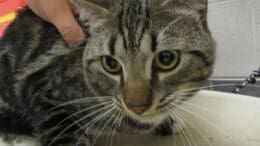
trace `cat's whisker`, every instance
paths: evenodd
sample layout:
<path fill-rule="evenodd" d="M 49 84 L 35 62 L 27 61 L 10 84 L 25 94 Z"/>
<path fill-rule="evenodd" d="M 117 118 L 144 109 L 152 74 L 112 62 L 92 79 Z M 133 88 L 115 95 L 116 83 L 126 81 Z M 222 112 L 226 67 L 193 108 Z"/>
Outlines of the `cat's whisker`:
<path fill-rule="evenodd" d="M 188 88 L 184 90 L 179 90 L 175 92 L 171 93 L 173 94 L 185 92 L 190 91 L 196 90 L 200 90 L 214 87 L 225 87 L 234 86 L 234 87 L 238 84 L 218 84 L 216 85 L 202 86 L 203 87 L 193 88 Z M 260 88 L 260 85 L 248 85 L 248 87 L 255 87 Z"/>
<path fill-rule="evenodd" d="M 110 142 L 110 146 L 112 146 L 113 142 L 113 138 L 118 127 L 119 128 L 120 128 L 122 123 L 123 115 L 119 112 L 120 117 L 118 118 L 119 120 L 119 124 L 117 124 L 119 125 L 115 124 L 115 127 L 112 133 L 111 139 Z"/>
<path fill-rule="evenodd" d="M 80 127 L 81 128 L 76 131 L 77 132 L 81 130 L 82 129 L 86 129 L 82 131 L 84 132 L 83 133 L 80 137 L 77 143 L 76 142 L 76 146 L 78 146 L 80 142 L 81 142 L 85 135 L 88 131 L 88 130 L 94 126 L 95 126 L 95 124 L 103 122 L 105 119 L 102 117 L 106 117 L 102 115 L 99 115 L 93 119 L 88 123 L 90 125 L 86 126 Z M 102 125 L 98 125 L 100 126 L 96 127 L 97 129 Z M 92 146 L 95 146 L 93 145 L 95 144 L 91 143 Z"/>
<path fill-rule="evenodd" d="M 198 109 L 208 112 L 214 112 L 208 108 L 205 107 L 200 105 L 189 103 L 191 102 L 181 101 L 183 100 L 179 100 L 176 102 L 183 104 L 193 107 L 197 108 Z"/>
<path fill-rule="evenodd" d="M 188 109 L 179 105 L 173 103 L 172 106 L 176 107 L 177 109 L 175 111 L 178 109 L 184 111 L 185 111 L 191 114 L 192 115 L 197 117 L 201 119 L 206 122 L 214 128 L 217 129 L 223 136 L 224 132 L 222 128 L 221 130 L 218 126 L 219 125 L 214 124 L 213 122 L 208 120 L 204 117 L 203 116 Z M 194 127 L 193 129 L 195 130 Z M 181 115 L 180 113 L 179 115 Z M 205 137 L 204 139 L 206 139 Z"/>
<path fill-rule="evenodd" d="M 67 106 L 69 105 L 87 102 L 99 101 L 103 100 L 104 101 L 108 101 L 112 99 L 114 97 L 112 96 L 100 96 L 98 97 L 90 97 L 79 99 L 71 100 L 67 102 L 60 104 L 52 108 L 48 111 L 48 113 L 57 109 L 61 107 Z"/>
<path fill-rule="evenodd" d="M 129 122 L 128 118 L 125 118 L 125 122 L 126 128 L 129 132 L 130 130 Z"/>
<path fill-rule="evenodd" d="M 197 93 L 189 92 L 182 92 L 180 93 L 175 93 L 174 95 L 174 93 L 170 95 L 168 96 L 170 97 L 174 97 L 182 96 L 186 95 L 184 96 L 193 95 Z"/>
<path fill-rule="evenodd" d="M 78 123 L 88 118 L 89 117 L 104 111 L 109 108 L 113 106 L 111 105 L 109 105 L 109 104 L 105 106 L 91 113 L 90 113 L 83 117 L 78 120 L 74 121 L 73 123 L 68 126 L 63 130 L 56 135 L 51 142 L 50 145 L 60 136 L 65 132 L 74 126 L 80 124 Z"/>
<path fill-rule="evenodd" d="M 106 101 L 108 102 L 105 102 L 93 105 L 89 107 L 74 113 L 64 119 L 57 124 L 56 127 L 57 127 L 61 124 L 73 117 L 81 113 L 86 112 L 94 108 L 98 107 L 111 103 L 111 101 Z"/>
<path fill-rule="evenodd" d="M 119 117 L 120 119 L 121 115 L 119 111 L 117 111 L 116 116 L 113 121 L 111 127 L 110 125 L 110 129 L 108 131 L 108 137 L 106 141 L 106 145 L 108 146 L 108 142 L 109 143 L 112 141 L 113 137 L 113 133 L 117 126 L 116 123 Z M 111 136 L 111 140 L 110 138 Z"/>
<path fill-rule="evenodd" d="M 185 146 L 186 146 L 186 141 L 189 146 L 193 146 L 190 140 L 188 135 L 186 133 L 185 129 L 183 129 L 180 131 L 183 135 L 185 140 Z M 180 125 L 180 124 L 179 123 L 179 125 Z M 181 127 L 180 126 L 180 128 L 181 128 Z"/>
<path fill-rule="evenodd" d="M 162 98 L 161 101 L 162 102 L 164 102 L 161 105 L 165 104 L 171 101 L 172 100 L 176 100 L 173 98 L 181 98 L 177 96 L 192 95 L 197 93 L 190 92 L 188 91 L 200 90 L 209 88 L 214 87 L 225 87 L 234 86 L 234 88 L 236 84 L 219 84 L 217 85 L 212 85 L 206 86 L 195 88 L 190 88 L 183 90 L 179 90 L 172 93 L 166 97 Z M 250 87 L 259 87 L 260 89 L 260 86 L 258 85 L 247 85 Z M 167 99 L 169 99 L 168 101 L 164 101 Z M 180 97 L 183 98 L 187 98 L 185 97 Z"/>
<path fill-rule="evenodd" d="M 189 127 L 190 126 L 187 126 L 182 129 L 183 133 L 186 133 L 187 137 L 186 135 L 187 139 L 189 139 L 190 142 L 188 143 L 192 145 L 190 146 L 196 146 L 197 145 L 193 136 L 191 133 L 191 131 Z M 185 123 L 185 122 L 180 116 L 179 119 L 183 124 L 184 122 L 184 125 L 187 125 L 187 123 Z"/>
<path fill-rule="evenodd" d="M 106 111 L 102 114 L 97 116 L 86 124 L 79 128 L 76 132 L 83 130 L 84 130 L 84 133 L 86 133 L 96 124 L 103 121 L 104 120 L 103 118 L 108 114 L 114 110 L 115 110 L 115 106 L 114 108 L 112 104 L 109 108 L 112 108 Z M 83 136 L 79 138 L 79 142 L 80 142 L 84 135 L 81 135 Z M 77 144 L 78 146 L 78 143 Z"/>
<path fill-rule="evenodd" d="M 173 101 L 176 101 L 180 99 L 186 99 L 185 95 L 186 97 L 188 95 L 192 95 L 195 93 L 182 93 L 178 94 L 172 94 L 164 98 L 160 101 L 160 106 L 164 105 L 168 105 L 166 104 L 169 103 Z"/>
<path fill-rule="evenodd" d="M 223 87 L 234 86 L 237 84 L 219 84 L 217 85 L 211 85 L 199 87 L 193 88 L 187 88 L 183 90 L 179 90 L 175 92 L 171 93 L 173 94 L 177 94 L 190 91 L 200 90 L 214 87 Z"/>
<path fill-rule="evenodd" d="M 189 140 L 190 137 L 192 145 L 192 146 L 196 146 L 197 145 L 193 136 L 191 133 L 191 131 L 189 127 L 190 126 L 186 126 L 186 129 L 185 127 L 182 129 L 184 133 L 186 133 Z M 173 114 L 177 117 L 179 118 L 176 119 L 176 123 L 178 121 L 180 121 L 180 123 L 186 124 L 183 126 L 187 125 L 187 124 L 181 116 L 178 116 L 178 113 L 176 113 L 177 111 L 176 110 L 172 110 Z"/>
<path fill-rule="evenodd" d="M 198 107 L 200 105 L 195 105 L 191 103 L 185 101 L 186 98 L 187 100 L 187 97 L 194 94 L 195 93 L 180 93 L 182 94 L 177 94 L 173 96 L 174 95 L 171 95 L 164 99 L 166 100 L 162 101 L 158 107 L 158 108 L 163 107 L 163 106 L 168 104 L 172 102 L 178 103 L 189 104 L 191 106 L 195 106 L 198 108 L 202 109 L 206 111 L 210 111 L 210 110 L 206 108 L 201 106 L 202 107 Z"/>
<path fill-rule="evenodd" d="M 168 112 L 170 116 L 175 122 L 177 128 L 182 129 L 181 122 L 180 124 L 178 120 L 176 120 L 175 114 L 174 117 L 170 111 L 172 110 L 168 110 Z M 184 137 L 183 131 L 179 130 L 179 133 L 178 133 L 180 136 L 180 138 L 183 144 L 186 144 L 185 139 L 184 141 L 185 135 Z M 174 139 L 174 133 L 173 135 L 173 141 Z M 174 129 L 173 130 L 172 128 L 173 132 L 175 132 Z M 167 106 L 166 108 L 168 108 Z"/>
<path fill-rule="evenodd" d="M 181 123 L 186 124 L 181 117 L 176 114 L 174 110 L 171 110 L 170 113 L 171 114 L 173 115 L 171 116 L 175 115 L 176 119 L 175 117 L 175 122 L 178 123 L 179 123 L 179 128 L 181 133 L 182 132 L 184 136 L 184 137 L 187 141 L 190 146 L 194 145 L 192 143 L 192 141 L 190 141 L 189 137 L 190 137 L 188 133 L 187 133 L 185 128 L 182 127 L 186 125 L 182 125 Z M 185 144 L 186 146 L 186 141 Z"/>
<path fill-rule="evenodd" d="M 187 127 L 187 129 L 184 129 L 189 137 L 190 137 L 193 144 L 192 146 L 197 146 L 197 144 L 195 140 L 194 135 L 192 135 L 192 132 L 190 127 Z"/>
<path fill-rule="evenodd" d="M 190 113 L 190 114 L 195 116 L 201 119 L 206 122 L 210 125 L 216 129 L 220 132 L 221 132 L 222 135 L 224 135 L 224 134 L 223 130 L 218 127 L 219 126 L 213 123 L 213 122 L 206 119 L 206 118 L 199 114 L 192 111 L 191 110 L 179 105 L 173 103 L 172 106 L 173 106 L 179 109 L 187 112 Z"/>
<path fill-rule="evenodd" d="M 94 134 L 96 135 L 96 137 L 93 142 L 92 144 L 95 145 L 97 141 L 101 134 L 109 123 L 110 121 L 111 123 L 111 119 L 112 121 L 114 117 L 115 119 L 115 114 L 112 113 L 115 109 L 114 107 L 114 110 L 111 111 L 112 114 L 111 116 L 107 121 L 101 128 L 102 129 L 100 129 L 98 134 Z"/>
<path fill-rule="evenodd" d="M 181 113 L 179 113 L 175 108 L 175 110 L 170 107 L 169 108 L 170 111 L 174 116 L 174 113 L 175 113 L 176 115 L 177 116 L 182 119 L 185 123 L 189 125 L 190 129 L 191 128 L 200 135 L 201 135 L 204 141 L 208 143 L 208 144 L 212 146 L 211 142 L 209 141 L 203 133 L 193 126 L 194 125 L 190 123 L 192 122 L 190 122 L 181 115 Z M 176 112 L 173 113 L 172 112 L 173 110 Z"/>
<path fill-rule="evenodd" d="M 217 85 L 212 85 L 206 86 L 195 88 L 191 88 L 183 90 L 181 90 L 174 92 L 168 96 L 162 99 L 163 104 L 162 102 L 161 105 L 163 105 L 172 101 L 173 100 L 177 100 L 178 97 L 179 98 L 188 98 L 183 96 L 186 96 L 195 94 L 197 93 L 189 92 L 188 91 L 198 90 L 205 89 L 213 87 L 223 87 L 234 86 L 237 84 L 219 84 Z M 248 85 L 248 87 L 253 87 L 260 88 L 260 86 L 258 85 Z M 168 101 L 163 101 L 167 99 L 168 99 Z M 184 97 L 179 97 L 182 96 Z M 176 99 L 174 99 L 175 97 Z"/>
<path fill-rule="evenodd" d="M 190 92 L 186 93 L 172 94 L 168 96 L 163 98 L 163 99 L 160 100 L 160 103 L 157 108 L 162 108 L 166 105 L 167 105 L 172 102 L 180 102 L 186 99 L 191 95 L 194 95 L 194 93 L 191 93 Z"/>
<path fill-rule="evenodd" d="M 173 143 L 174 141 L 174 146 L 176 146 L 175 133 L 174 135 L 175 131 L 173 130 L 176 130 L 172 127 L 171 126 L 171 130 L 173 134 L 171 135 L 172 137 Z M 170 117 L 169 117 L 165 120 L 169 123 L 172 123 L 171 119 L 172 121 L 173 119 L 170 114 L 169 111 L 167 111 L 168 115 L 170 115 Z M 174 121 L 176 122 L 175 119 Z M 166 109 L 167 109 L 167 108 L 166 107 Z"/>
<path fill-rule="evenodd" d="M 74 132 L 82 131 L 80 130 L 85 129 L 85 132 L 88 132 L 88 129 L 89 131 L 92 125 L 93 127 L 93 123 L 94 125 L 96 121 L 99 121 L 103 118 L 113 110 L 116 108 L 112 105 L 108 105 L 110 106 L 106 109 L 110 109 L 106 111 L 97 117 L 96 117 L 90 121 L 86 124 L 81 127 L 77 130 Z"/>
<path fill-rule="evenodd" d="M 187 137 L 186 135 L 187 139 L 191 139 L 189 143 L 189 145 L 195 146 L 196 145 L 197 145 L 193 136 L 192 135 L 190 130 L 188 132 L 188 129 L 190 129 L 189 127 L 182 117 L 179 116 L 177 112 L 176 114 L 176 111 L 172 110 L 172 115 L 176 115 L 174 116 L 178 118 L 176 118 L 176 123 L 178 120 L 178 122 L 183 124 L 184 125 L 180 127 L 180 129 L 181 127 L 180 132 L 183 131 L 181 132 L 186 133 Z"/>
<path fill-rule="evenodd" d="M 236 84 L 220 84 L 218 85 L 212 85 L 200 87 L 194 88 L 188 88 L 184 90 L 179 90 L 172 93 L 167 96 L 163 97 L 161 100 L 161 102 L 165 100 L 170 97 L 174 97 L 184 95 L 191 95 L 195 94 L 193 92 L 189 92 L 189 91 L 193 91 L 197 90 L 206 89 L 212 87 L 218 87 L 229 86 L 233 86 Z"/>
<path fill-rule="evenodd" d="M 80 136 L 80 137 L 76 143 L 76 146 L 79 146 L 80 142 L 81 144 L 82 139 L 86 134 L 83 132 Z M 89 146 L 88 144 L 87 146 Z"/>

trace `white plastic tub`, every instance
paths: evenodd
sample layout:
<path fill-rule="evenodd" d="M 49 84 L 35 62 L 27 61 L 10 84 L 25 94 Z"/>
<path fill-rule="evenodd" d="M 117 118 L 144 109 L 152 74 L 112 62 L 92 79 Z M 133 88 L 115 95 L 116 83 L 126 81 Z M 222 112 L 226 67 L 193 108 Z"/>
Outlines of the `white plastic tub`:
<path fill-rule="evenodd" d="M 185 129 L 186 131 L 186 135 L 178 133 L 174 137 L 170 137 L 140 136 L 136 137 L 132 136 L 117 137 L 115 146 L 184 146 L 245 146 L 260 146 L 260 98 L 224 93 L 220 92 L 208 91 L 202 91 L 190 100 L 188 104 L 182 105 L 189 110 L 184 110 L 181 113 L 186 121 L 190 122 Z M 189 137 L 189 143 L 186 137 Z M 98 146 L 104 146 L 102 143 Z"/>
<path fill-rule="evenodd" d="M 260 98 L 239 95 L 233 94 L 229 94 L 220 92 L 208 91 L 202 91 L 186 103 L 183 107 L 189 110 L 182 110 L 181 113 L 185 120 L 189 122 L 191 125 L 187 124 L 186 131 L 186 135 L 178 133 L 173 136 L 165 137 L 152 136 L 148 135 L 138 136 L 116 136 L 113 142 L 114 142 L 113 146 L 184 146 L 182 145 L 200 146 L 260 146 Z M 97 146 L 106 146 L 106 139 L 102 140 L 99 140 Z M 29 144 L 20 145 L 14 145 L 17 146 L 29 146 Z M 5 146 L 4 143 L 2 145 L 0 139 L 0 146 Z M 189 140 L 188 143 L 186 136 Z"/>

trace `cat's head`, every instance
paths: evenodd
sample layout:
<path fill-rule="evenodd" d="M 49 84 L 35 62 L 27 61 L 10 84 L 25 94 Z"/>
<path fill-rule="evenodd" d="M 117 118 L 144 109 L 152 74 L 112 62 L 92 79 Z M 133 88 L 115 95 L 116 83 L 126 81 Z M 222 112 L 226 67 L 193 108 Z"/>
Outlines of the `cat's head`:
<path fill-rule="evenodd" d="M 85 50 L 83 60 L 86 81 L 91 91 L 97 96 L 113 96 L 113 103 L 122 114 L 136 120 L 141 123 L 158 123 L 164 120 L 167 116 L 170 108 L 179 101 L 192 95 L 191 93 L 207 83 L 207 79 L 211 75 L 213 67 L 215 55 L 215 43 L 208 29 L 206 17 L 207 13 L 207 0 L 125 0 L 119 1 L 115 0 L 105 1 L 109 4 L 102 5 L 102 0 L 100 0 L 95 3 L 87 2 L 83 2 L 81 12 L 81 19 L 86 19 L 85 24 L 89 26 L 90 35 Z"/>

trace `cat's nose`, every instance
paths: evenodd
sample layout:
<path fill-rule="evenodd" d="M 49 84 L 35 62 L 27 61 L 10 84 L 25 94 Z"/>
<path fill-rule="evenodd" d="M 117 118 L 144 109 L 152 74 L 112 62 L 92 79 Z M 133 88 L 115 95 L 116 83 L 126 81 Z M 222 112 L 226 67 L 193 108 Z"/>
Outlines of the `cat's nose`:
<path fill-rule="evenodd" d="M 148 109 L 148 106 L 128 106 L 129 109 L 135 113 L 141 115 L 143 112 L 144 114 L 144 111 Z"/>
<path fill-rule="evenodd" d="M 151 91 L 152 90 L 151 87 L 150 83 L 146 80 L 142 79 L 138 80 L 132 79 L 133 80 L 128 80 L 125 84 L 124 95 L 123 99 L 125 104 L 129 110 L 133 111 L 135 113 L 140 115 L 146 111 L 152 104 L 153 100 L 153 97 Z"/>

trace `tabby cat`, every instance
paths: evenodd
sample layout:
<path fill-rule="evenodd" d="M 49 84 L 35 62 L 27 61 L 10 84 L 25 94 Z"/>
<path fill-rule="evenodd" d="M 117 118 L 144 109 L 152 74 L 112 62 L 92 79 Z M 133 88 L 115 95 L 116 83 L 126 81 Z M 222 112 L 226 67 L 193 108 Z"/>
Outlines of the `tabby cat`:
<path fill-rule="evenodd" d="M 199 88 L 207 83 L 207 79 L 211 75 L 214 63 L 215 53 L 215 44 L 207 25 L 207 0 L 99 0 L 95 1 L 79 0 L 74 0 L 80 14 L 77 18 L 87 36 L 85 44 L 75 49 L 69 49 L 58 32 L 50 23 L 46 22 L 34 14 L 29 8 L 25 7 L 19 14 L 15 21 L 8 27 L 0 41 L 0 133 L 6 135 L 15 135 L 24 134 L 34 136 L 40 141 L 43 146 L 68 146 L 85 145 L 86 140 L 95 143 L 90 134 L 98 135 L 106 133 L 124 133 L 133 134 L 152 133 L 164 135 L 173 134 L 175 122 L 171 115 L 171 109 L 182 100 L 188 100 Z"/>

